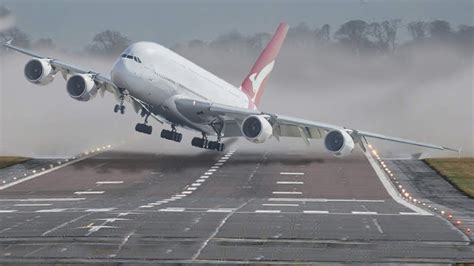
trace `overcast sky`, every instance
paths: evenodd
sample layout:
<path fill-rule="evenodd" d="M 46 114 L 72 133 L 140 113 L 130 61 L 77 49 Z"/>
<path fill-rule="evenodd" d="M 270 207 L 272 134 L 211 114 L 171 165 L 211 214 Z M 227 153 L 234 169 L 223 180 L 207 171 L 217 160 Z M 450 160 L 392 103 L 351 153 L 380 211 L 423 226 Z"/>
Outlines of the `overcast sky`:
<path fill-rule="evenodd" d="M 318 27 L 326 23 L 331 25 L 333 31 L 343 23 L 352 19 L 363 19 L 370 22 L 398 18 L 403 20 L 405 26 L 408 21 L 441 19 L 448 20 L 454 26 L 461 24 L 473 25 L 474 0 L 343 0 L 281 1 L 236 1 L 224 0 L 182 1 L 120 0 L 116 1 L 68 0 L 0 0 L 16 16 L 17 26 L 24 30 L 34 38 L 47 37 L 53 38 L 60 47 L 68 46 L 74 48 L 80 48 L 91 41 L 94 34 L 107 29 L 120 31 L 135 41 L 146 40 L 168 45 L 197 38 L 209 40 L 224 32 L 235 29 L 245 34 L 252 34 L 256 32 L 272 32 L 280 21 L 285 21 L 294 26 L 301 22 L 305 22 L 312 27 Z"/>

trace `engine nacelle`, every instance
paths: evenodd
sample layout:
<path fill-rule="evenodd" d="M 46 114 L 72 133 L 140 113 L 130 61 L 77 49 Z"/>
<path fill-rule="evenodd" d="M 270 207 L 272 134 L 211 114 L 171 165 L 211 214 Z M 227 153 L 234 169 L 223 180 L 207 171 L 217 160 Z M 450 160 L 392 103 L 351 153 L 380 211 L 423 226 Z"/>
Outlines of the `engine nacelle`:
<path fill-rule="evenodd" d="M 353 139 L 346 131 L 334 130 L 333 130 L 326 135 L 324 142 L 326 149 L 338 157 L 342 157 L 350 154 L 354 148 L 355 144 Z"/>
<path fill-rule="evenodd" d="M 263 115 L 251 115 L 244 119 L 241 126 L 241 131 L 243 136 L 248 140 L 255 143 L 262 143 L 272 136 L 273 131 L 272 126 Z"/>
<path fill-rule="evenodd" d="M 56 73 L 51 65 L 48 60 L 44 59 L 36 59 L 36 58 L 27 62 L 24 69 L 24 74 L 27 80 L 33 84 L 42 85 L 46 85 L 52 82 Z"/>
<path fill-rule="evenodd" d="M 88 101 L 95 97 L 97 93 L 98 89 L 94 81 L 92 76 L 87 74 L 77 74 L 70 77 L 67 81 L 66 87 L 69 95 L 74 99 L 81 101 Z"/>

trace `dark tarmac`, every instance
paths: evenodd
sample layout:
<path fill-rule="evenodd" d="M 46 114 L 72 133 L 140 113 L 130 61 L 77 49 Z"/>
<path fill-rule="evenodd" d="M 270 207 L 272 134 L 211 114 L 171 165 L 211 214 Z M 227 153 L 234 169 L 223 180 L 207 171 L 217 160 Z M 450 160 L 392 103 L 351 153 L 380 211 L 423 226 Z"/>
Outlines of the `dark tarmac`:
<path fill-rule="evenodd" d="M 229 150 L 223 153 L 193 151 L 187 154 L 105 152 L 42 175 L 28 181 L 0 190 L 0 262 L 115 262 L 138 263 L 175 262 L 299 262 L 451 262 L 474 261 L 474 246 L 464 234 L 441 217 L 396 200 L 390 195 L 365 156 L 360 152 L 343 159 L 313 153 L 304 150 L 288 152 L 263 148 L 261 151 Z"/>

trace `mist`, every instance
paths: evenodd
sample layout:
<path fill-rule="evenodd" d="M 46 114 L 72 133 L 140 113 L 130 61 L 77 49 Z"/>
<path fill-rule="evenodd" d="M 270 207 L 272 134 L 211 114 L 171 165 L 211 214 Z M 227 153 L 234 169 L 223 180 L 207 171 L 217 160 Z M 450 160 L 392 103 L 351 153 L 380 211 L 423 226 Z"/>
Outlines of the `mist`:
<path fill-rule="evenodd" d="M 473 63 L 472 53 L 460 52 L 457 46 L 447 42 L 426 43 L 407 46 L 395 53 L 359 55 L 342 48 L 291 41 L 284 44 L 269 81 L 260 107 L 262 111 L 293 116 L 368 131 L 463 149 L 463 156 L 474 156 Z M 100 96 L 88 102 L 78 102 L 68 97 L 62 76 L 58 74 L 52 84 L 45 86 L 37 86 L 26 81 L 23 75 L 23 68 L 29 57 L 14 53 L 1 54 L 0 85 L 0 154 L 33 157 L 58 157 L 71 156 L 98 147 L 110 144 L 119 149 L 152 152 L 203 152 L 189 146 L 190 139 L 198 134 L 184 130 L 183 143 L 179 144 L 160 139 L 158 134 L 164 126 L 154 123 L 153 136 L 147 136 L 134 131 L 135 124 L 143 121 L 128 104 L 126 114 L 122 116 L 113 112 L 113 107 L 116 103 L 114 97 L 107 93 L 103 100 Z M 238 87 L 251 67 L 258 54 L 254 51 L 224 50 L 211 47 L 191 47 L 179 46 L 176 51 Z M 114 58 L 62 53 L 59 49 L 40 52 L 46 55 L 108 75 Z M 388 144 L 381 141 L 372 141 L 385 156 L 402 157 L 423 151 L 427 156 L 458 156 L 452 153 L 435 151 L 399 144 Z M 318 144 L 306 147 L 302 140 L 283 140 L 279 144 L 274 138 L 263 145 L 267 150 L 277 145 L 294 147 L 295 142 L 300 149 L 323 149 L 319 140 L 313 140 Z"/>

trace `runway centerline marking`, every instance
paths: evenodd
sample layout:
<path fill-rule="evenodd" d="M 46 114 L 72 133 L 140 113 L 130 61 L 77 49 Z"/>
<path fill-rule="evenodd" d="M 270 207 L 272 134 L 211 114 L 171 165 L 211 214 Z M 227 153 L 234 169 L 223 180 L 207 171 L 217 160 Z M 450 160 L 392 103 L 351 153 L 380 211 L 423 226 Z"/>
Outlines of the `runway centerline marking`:
<path fill-rule="evenodd" d="M 355 214 L 370 215 L 374 215 L 378 214 L 377 212 L 365 211 L 353 211 L 350 213 Z"/>
<path fill-rule="evenodd" d="M 35 212 L 40 213 L 53 213 L 62 212 L 68 209 L 41 209 L 43 210 L 38 210 Z"/>
<path fill-rule="evenodd" d="M 0 213 L 10 213 L 15 212 L 18 210 L 0 210 Z"/>
<path fill-rule="evenodd" d="M 75 192 L 74 193 L 74 194 L 79 195 L 96 195 L 105 193 L 105 191 L 77 191 Z"/>
<path fill-rule="evenodd" d="M 384 200 L 380 200 L 360 199 L 336 199 L 316 198 L 269 198 L 268 201 L 279 201 L 298 202 L 377 202 L 382 203 L 386 201 Z"/>
<path fill-rule="evenodd" d="M 279 206 L 284 207 L 297 207 L 300 205 L 298 204 L 282 204 L 274 203 L 276 204 L 270 203 L 266 203 L 268 204 L 262 204 L 262 206 L 266 206 L 281 207 Z"/>
<path fill-rule="evenodd" d="M 93 208 L 85 210 L 85 212 L 106 212 L 114 210 L 116 208 Z"/>
<path fill-rule="evenodd" d="M 184 212 L 185 210 L 185 208 L 178 208 L 168 207 L 170 208 L 161 209 L 158 211 L 163 212 Z"/>
<path fill-rule="evenodd" d="M 278 210 L 255 210 L 255 213 L 279 213 L 282 211 Z"/>
<path fill-rule="evenodd" d="M 50 206 L 53 204 L 45 204 L 37 203 L 39 204 L 32 203 L 30 204 L 16 204 L 13 206 L 24 207 L 37 207 L 46 206 Z"/>
<path fill-rule="evenodd" d="M 316 210 L 304 210 L 303 213 L 308 214 L 328 214 L 329 212 L 330 211 Z"/>
<path fill-rule="evenodd" d="M 125 182 L 123 181 L 98 181 L 95 183 L 99 185 L 106 184 L 122 184 Z"/>
<path fill-rule="evenodd" d="M 278 181 L 275 183 L 285 185 L 302 185 L 305 183 L 301 181 Z"/>
<path fill-rule="evenodd" d="M 29 198 L 27 199 L 0 199 L 0 202 L 16 202 L 14 201 L 23 202 L 35 202 L 54 201 L 79 201 L 87 199 L 85 198 Z"/>
<path fill-rule="evenodd" d="M 280 172 L 280 175 L 290 175 L 301 176 L 305 174 L 302 172 Z"/>
<path fill-rule="evenodd" d="M 277 194 L 286 195 L 301 195 L 302 193 L 303 192 L 295 191 L 275 191 L 273 192 L 272 193 L 272 194 L 276 194 L 277 196 Z"/>

